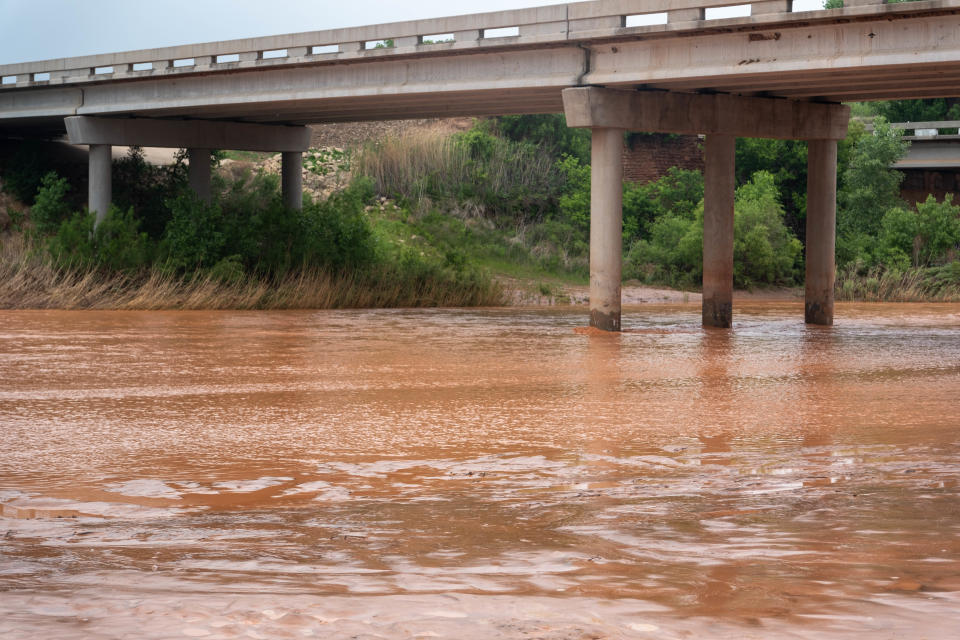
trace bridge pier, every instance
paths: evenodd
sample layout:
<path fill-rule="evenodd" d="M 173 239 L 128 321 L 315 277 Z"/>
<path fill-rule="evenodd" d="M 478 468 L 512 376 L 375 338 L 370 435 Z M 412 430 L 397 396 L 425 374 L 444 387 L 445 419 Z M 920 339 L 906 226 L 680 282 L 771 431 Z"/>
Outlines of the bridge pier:
<path fill-rule="evenodd" d="M 89 148 L 88 171 L 88 209 L 95 214 L 95 225 L 99 225 L 107 215 L 112 199 L 112 146 L 108 144 L 91 144 Z"/>
<path fill-rule="evenodd" d="M 748 137 L 809 140 L 810 144 L 808 203 L 806 320 L 814 324 L 832 324 L 833 302 L 836 200 L 836 141 L 846 136 L 850 109 L 842 105 L 718 94 L 702 94 L 620 90 L 595 87 L 575 87 L 562 91 L 567 125 L 593 130 L 591 216 L 591 326 L 610 331 L 620 331 L 620 298 L 622 247 L 622 168 L 620 156 L 623 131 L 635 131 L 705 135 L 705 172 L 702 323 L 707 327 L 730 328 L 732 320 L 735 172 L 735 138 Z"/>
<path fill-rule="evenodd" d="M 302 152 L 282 152 L 281 184 L 283 203 L 286 208 L 297 211 L 302 210 L 302 194 L 303 190 L 302 181 Z"/>
<path fill-rule="evenodd" d="M 200 149 L 192 148 L 188 150 L 188 159 L 189 163 L 188 172 L 188 185 L 202 202 L 210 204 L 212 198 L 211 189 L 211 151 L 208 149 Z"/>
<path fill-rule="evenodd" d="M 89 208 L 97 213 L 96 224 L 100 223 L 108 211 L 112 195 L 111 180 L 111 145 L 188 149 L 188 184 L 200 199 L 207 203 L 211 202 L 211 149 L 225 149 L 283 153 L 282 179 L 284 204 L 291 209 L 302 209 L 302 153 L 309 148 L 310 132 L 308 127 L 199 120 L 170 120 L 143 118 L 110 118 L 83 116 L 72 116 L 64 118 L 69 140 L 72 144 L 90 145 L 90 175 Z"/>
<path fill-rule="evenodd" d="M 806 236 L 805 323 L 832 326 L 834 313 L 834 291 L 836 271 L 835 262 L 837 185 L 837 140 L 810 140 L 808 144 L 808 182 Z"/>
<path fill-rule="evenodd" d="M 706 136 L 703 147 L 704 159 L 703 186 L 703 299 L 702 306 L 703 326 L 729 329 L 733 322 L 733 200 L 736 189 L 736 177 L 734 172 L 737 138 L 715 132 Z"/>
<path fill-rule="evenodd" d="M 622 201 L 623 179 L 622 158 L 624 130 L 615 128 L 593 128 L 591 139 L 592 168 L 591 177 L 590 246 L 590 325 L 602 330 L 616 332 L 621 331 L 622 230 Z"/>

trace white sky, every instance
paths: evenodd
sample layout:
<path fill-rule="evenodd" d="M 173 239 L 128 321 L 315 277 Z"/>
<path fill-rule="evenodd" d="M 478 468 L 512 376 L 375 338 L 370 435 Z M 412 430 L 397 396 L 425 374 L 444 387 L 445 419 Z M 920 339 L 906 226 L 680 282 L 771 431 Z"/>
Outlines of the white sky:
<path fill-rule="evenodd" d="M 561 4 L 558 0 L 416 0 L 395 1 L 373 0 L 0 0 L 0 64 L 241 38 L 289 33 L 554 4 Z M 795 10 L 819 8 L 823 0 L 796 0 Z"/>

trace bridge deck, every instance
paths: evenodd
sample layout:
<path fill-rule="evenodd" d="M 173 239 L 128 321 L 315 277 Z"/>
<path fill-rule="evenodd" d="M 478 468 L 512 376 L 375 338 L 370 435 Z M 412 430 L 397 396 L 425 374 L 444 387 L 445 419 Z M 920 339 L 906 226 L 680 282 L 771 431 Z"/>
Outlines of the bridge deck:
<path fill-rule="evenodd" d="M 0 132 L 62 132 L 64 117 L 74 115 L 208 118 L 260 122 L 309 123 L 442 116 L 553 112 L 562 111 L 561 90 L 571 86 L 594 85 L 689 92 L 714 92 L 829 102 L 956 95 L 960 83 L 960 0 L 937 0 L 887 5 L 875 0 L 857 0 L 863 7 L 791 13 L 786 0 L 753 2 L 750 17 L 708 20 L 709 8 L 740 4 L 743 0 L 597 0 L 529 9 L 25 63 L 0 66 Z M 642 26 L 636 23 L 658 19 L 666 23 Z M 389 39 L 394 46 L 373 49 Z"/>

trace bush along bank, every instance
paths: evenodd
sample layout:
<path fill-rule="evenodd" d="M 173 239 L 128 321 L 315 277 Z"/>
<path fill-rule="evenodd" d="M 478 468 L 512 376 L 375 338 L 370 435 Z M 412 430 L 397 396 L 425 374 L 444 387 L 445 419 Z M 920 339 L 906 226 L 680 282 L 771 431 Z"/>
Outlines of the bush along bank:
<path fill-rule="evenodd" d="M 368 209 L 373 200 L 372 182 L 361 177 L 323 201 L 307 198 L 301 211 L 284 209 L 276 176 L 246 173 L 232 180 L 218 175 L 211 204 L 201 202 L 187 188 L 182 163 L 163 169 L 146 164 L 137 152 L 115 164 L 115 203 L 96 229 L 92 213 L 72 207 L 69 181 L 50 172 L 42 177 L 29 214 L 13 221 L 14 233 L 4 237 L 0 259 L 0 306 L 7 308 L 45 307 L 74 308 L 296 308 L 493 305 L 503 303 L 503 291 L 488 275 L 466 264 L 454 264 L 382 241 L 374 229 Z"/>

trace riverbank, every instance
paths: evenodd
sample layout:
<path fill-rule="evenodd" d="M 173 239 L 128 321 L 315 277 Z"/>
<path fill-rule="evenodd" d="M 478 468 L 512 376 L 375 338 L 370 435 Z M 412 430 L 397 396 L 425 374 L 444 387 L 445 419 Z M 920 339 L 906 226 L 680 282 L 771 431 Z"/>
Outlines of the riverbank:
<path fill-rule="evenodd" d="M 22 234 L 0 234 L 0 309 L 203 310 L 253 310 L 440 307 L 568 306 L 589 305 L 589 285 L 541 276 L 519 277 L 502 273 L 477 278 L 461 277 L 433 269 L 413 278 L 401 275 L 389 265 L 357 271 L 299 270 L 274 278 L 239 273 L 230 278 L 206 270 L 185 277 L 156 267 L 133 274 L 111 273 L 92 268 L 84 269 L 59 267 L 41 250 L 31 247 Z M 873 275 L 857 278 L 842 273 L 837 286 L 837 300 L 849 302 L 960 302 L 960 291 L 955 287 L 941 287 L 932 292 L 915 272 L 894 277 Z M 626 306 L 653 304 L 701 304 L 701 293 L 627 282 L 622 287 L 622 303 Z M 804 292 L 799 286 L 734 291 L 735 302 L 782 302 L 803 300 Z"/>
<path fill-rule="evenodd" d="M 376 265 L 363 269 L 338 271 L 319 268 L 294 270 L 274 277 L 237 272 L 226 274 L 209 271 L 198 271 L 189 275 L 168 271 L 156 266 L 130 274 L 111 272 L 95 268 L 72 268 L 57 266 L 43 251 L 31 246 L 21 234 L 0 236 L 0 309 L 206 310 L 250 310 L 498 306 L 504 303 L 505 291 L 495 280 L 427 268 L 415 273 L 398 271 L 393 265 Z"/>

